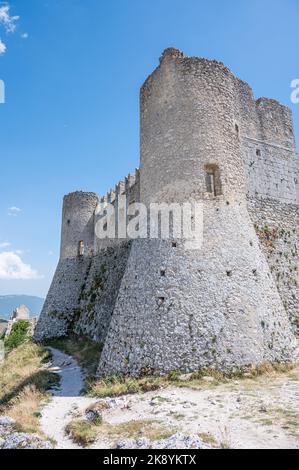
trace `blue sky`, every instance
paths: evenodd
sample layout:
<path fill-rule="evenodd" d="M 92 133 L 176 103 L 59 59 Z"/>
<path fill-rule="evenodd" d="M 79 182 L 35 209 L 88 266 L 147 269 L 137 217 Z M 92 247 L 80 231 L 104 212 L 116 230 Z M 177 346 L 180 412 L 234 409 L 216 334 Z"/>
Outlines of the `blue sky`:
<path fill-rule="evenodd" d="M 170 46 L 177 47 L 189 55 L 203 56 L 220 60 L 251 85 L 256 97 L 268 96 L 279 100 L 293 108 L 297 137 L 299 133 L 299 104 L 293 106 L 290 100 L 290 82 L 299 77 L 298 46 L 299 0 L 105 0 L 10 0 L 9 16 L 17 16 L 14 31 L 7 31 L 7 24 L 0 24 L 0 38 L 7 50 L 0 55 L 0 78 L 6 84 L 6 104 L 0 104 L 0 182 L 0 295 L 18 293 L 45 296 L 58 260 L 62 198 L 64 194 L 79 189 L 104 193 L 139 164 L 139 120 L 138 97 L 141 84 L 156 65 L 163 49 Z M 10 270 L 14 265 L 19 275 Z"/>

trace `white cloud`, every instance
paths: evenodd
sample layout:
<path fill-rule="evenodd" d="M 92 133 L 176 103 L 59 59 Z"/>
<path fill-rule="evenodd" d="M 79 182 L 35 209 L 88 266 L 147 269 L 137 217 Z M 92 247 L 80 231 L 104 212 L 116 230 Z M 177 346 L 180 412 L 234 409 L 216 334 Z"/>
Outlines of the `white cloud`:
<path fill-rule="evenodd" d="M 2 41 L 0 38 L 0 56 L 3 55 L 6 51 L 6 46 Z"/>
<path fill-rule="evenodd" d="M 16 28 L 16 24 L 20 17 L 18 16 L 11 16 L 10 13 L 10 7 L 6 2 L 4 5 L 0 6 L 0 24 L 4 25 L 5 30 L 7 33 L 11 33 L 15 32 Z"/>
<path fill-rule="evenodd" d="M 22 39 L 26 39 L 30 36 L 29 35 L 28 33 L 25 33 L 21 34 L 21 36 Z"/>
<path fill-rule="evenodd" d="M 0 243 L 0 249 L 6 248 L 12 245 L 10 244 L 12 243 L 7 242 L 4 242 Z"/>
<path fill-rule="evenodd" d="M 32 268 L 29 264 L 24 263 L 19 255 L 12 251 L 10 252 L 6 252 L 0 253 L 0 279 L 7 280 L 30 280 L 37 279 L 41 278 L 37 271 Z"/>
<path fill-rule="evenodd" d="M 19 208 L 15 206 L 13 206 L 8 209 L 8 215 L 11 216 L 17 216 L 22 210 Z"/>

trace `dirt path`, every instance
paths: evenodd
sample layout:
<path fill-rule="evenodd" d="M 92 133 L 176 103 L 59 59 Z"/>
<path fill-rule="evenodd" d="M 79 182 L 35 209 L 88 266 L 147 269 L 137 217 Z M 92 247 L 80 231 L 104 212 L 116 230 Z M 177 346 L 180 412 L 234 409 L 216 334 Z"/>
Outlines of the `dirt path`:
<path fill-rule="evenodd" d="M 267 448 L 299 448 L 299 385 L 299 369 L 295 376 L 284 376 L 273 379 L 262 378 L 256 381 L 246 380 L 199 390 L 188 388 L 172 388 L 140 395 L 125 397 L 120 405 L 103 413 L 103 419 L 111 424 L 116 425 L 126 421 L 155 419 L 168 426 L 186 434 L 198 434 L 203 441 L 217 447 L 262 449 Z M 105 441 L 98 441 L 97 446 L 105 445 Z"/>
<path fill-rule="evenodd" d="M 231 382 L 227 384 L 214 386 L 213 382 L 208 382 L 199 389 L 173 387 L 158 391 L 137 395 L 133 395 L 106 400 L 110 407 L 103 411 L 103 421 L 115 427 L 122 423 L 139 420 L 144 421 L 155 419 L 176 432 L 178 430 L 187 435 L 199 435 L 205 442 L 217 447 L 242 448 L 299 448 L 298 412 L 299 408 L 299 366 L 288 373 L 261 377 L 255 380 L 249 379 Z M 58 448 L 80 448 L 64 434 L 65 426 L 75 417 L 84 417 L 84 409 L 99 400 L 80 396 L 80 392 L 83 387 L 83 374 L 75 360 L 59 351 L 51 349 L 53 356 L 53 369 L 61 376 L 60 388 L 53 391 L 53 400 L 42 410 L 41 425 L 44 434 L 56 441 Z M 106 435 L 101 437 L 90 447 L 97 448 L 113 448 L 113 442 L 109 442 Z"/>
<path fill-rule="evenodd" d="M 65 434 L 64 429 L 67 423 L 77 415 L 82 413 L 89 405 L 95 401 L 94 399 L 79 396 L 84 384 L 83 375 L 81 369 L 73 358 L 53 348 L 48 348 L 52 354 L 52 362 L 50 370 L 56 373 L 60 376 L 60 387 L 51 391 L 53 397 L 50 403 L 45 406 L 42 411 L 41 422 L 41 428 L 44 434 L 55 441 L 58 448 L 65 449 L 81 448 L 73 443 Z"/>

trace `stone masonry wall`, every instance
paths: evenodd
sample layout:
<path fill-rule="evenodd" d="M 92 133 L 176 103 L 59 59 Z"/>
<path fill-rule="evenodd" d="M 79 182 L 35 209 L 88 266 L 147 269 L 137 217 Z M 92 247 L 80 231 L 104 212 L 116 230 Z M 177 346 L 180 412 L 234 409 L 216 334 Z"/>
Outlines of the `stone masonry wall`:
<path fill-rule="evenodd" d="M 141 201 L 147 204 L 152 201 L 167 202 L 201 201 L 204 206 L 204 247 L 200 250 L 185 250 L 180 241 L 146 240 L 134 241 L 115 307 L 98 369 L 100 375 L 112 373 L 139 374 L 147 370 L 163 373 L 173 370 L 192 370 L 211 365 L 222 369 L 248 364 L 279 360 L 291 360 L 294 356 L 296 344 L 285 310 L 249 213 L 246 199 L 248 182 L 242 151 L 244 127 L 242 120 L 240 91 L 244 86 L 222 63 L 195 58 L 187 58 L 179 51 L 171 49 L 164 52 L 159 66 L 145 83 L 141 91 Z M 253 135 L 260 139 L 272 138 L 271 128 L 264 122 L 271 106 L 266 99 L 256 103 L 251 95 L 253 113 L 251 117 Z M 211 166 L 219 168 L 221 183 L 221 194 L 212 196 L 207 193 L 206 168 Z M 273 119 L 280 119 L 282 123 L 288 122 L 289 112 L 275 102 Z M 279 142 L 292 150 L 294 140 L 282 128 Z"/>
<path fill-rule="evenodd" d="M 49 338 L 64 336 L 70 332 L 73 324 L 77 318 L 76 314 L 78 307 L 78 300 L 80 295 L 82 282 L 90 268 L 92 258 L 88 257 L 83 257 L 79 259 L 68 259 L 60 260 L 58 265 L 39 319 L 35 330 L 34 339 L 40 341 Z"/>
<path fill-rule="evenodd" d="M 265 144 L 247 139 L 243 141 L 243 153 L 247 179 L 247 195 L 251 198 L 271 198 L 279 201 L 283 203 L 299 204 L 299 161 L 298 156 L 294 152 L 275 145 Z"/>
<path fill-rule="evenodd" d="M 141 116 L 141 169 L 120 183 L 100 201 L 119 207 L 118 195 L 127 194 L 129 203 L 141 201 L 147 205 L 151 202 L 178 203 L 193 201 L 201 202 L 204 210 L 204 244 L 201 250 L 187 250 L 182 240 L 98 240 L 93 232 L 99 220 L 98 197 L 95 193 L 74 193 L 65 197 L 63 214 L 61 258 L 35 333 L 36 340 L 74 332 L 104 344 L 98 370 L 98 375 L 123 374 L 138 374 L 149 371 L 162 374 L 175 370 L 189 371 L 208 366 L 226 369 L 236 366 L 276 361 L 293 361 L 296 357 L 296 342 L 289 319 L 295 324 L 298 311 L 298 159 L 296 155 L 294 130 L 290 110 L 277 102 L 266 98 L 255 100 L 251 89 L 220 62 L 188 57 L 176 49 L 167 49 L 161 57 L 160 64 L 143 85 L 140 98 Z M 218 191 L 212 194 L 206 181 L 209 168 L 216 173 Z M 78 255 L 79 242 L 84 242 L 84 254 Z"/>
<path fill-rule="evenodd" d="M 179 239 L 175 248 L 170 240 L 137 240 L 133 242 L 126 271 L 123 278 L 98 369 L 99 375 L 114 374 L 166 373 L 175 370 L 190 371 L 210 366 L 226 370 L 232 367 L 278 360 L 293 360 L 296 342 L 265 258 L 261 253 L 257 236 L 246 212 L 239 204 L 227 206 L 226 201 L 206 201 L 204 213 L 205 243 L 202 250 L 186 250 Z"/>
<path fill-rule="evenodd" d="M 253 221 L 263 250 L 267 259 L 272 275 L 282 299 L 284 305 L 295 332 L 299 332 L 299 234 L 299 223 L 298 206 L 294 205 L 279 203 L 271 199 L 251 199 L 248 201 L 249 211 Z"/>
<path fill-rule="evenodd" d="M 89 336 L 93 340 L 102 343 L 104 343 L 117 297 L 121 281 L 125 270 L 130 249 L 130 243 L 123 243 L 118 246 L 104 249 L 97 255 L 93 257 L 90 268 L 86 274 L 81 285 L 78 306 L 76 313 L 76 321 L 73 326 L 73 332 L 79 335 Z"/>

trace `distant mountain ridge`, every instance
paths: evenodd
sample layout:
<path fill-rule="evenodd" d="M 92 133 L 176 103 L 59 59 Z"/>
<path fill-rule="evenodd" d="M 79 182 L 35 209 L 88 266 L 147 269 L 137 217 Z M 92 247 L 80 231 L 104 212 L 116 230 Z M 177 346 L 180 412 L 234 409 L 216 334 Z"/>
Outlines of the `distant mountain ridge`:
<path fill-rule="evenodd" d="M 6 319 L 10 318 L 12 311 L 17 307 L 21 305 L 25 305 L 29 308 L 31 317 L 40 315 L 41 310 L 45 299 L 38 297 L 34 296 L 22 295 L 5 295 L 0 297 L 0 319 Z"/>

